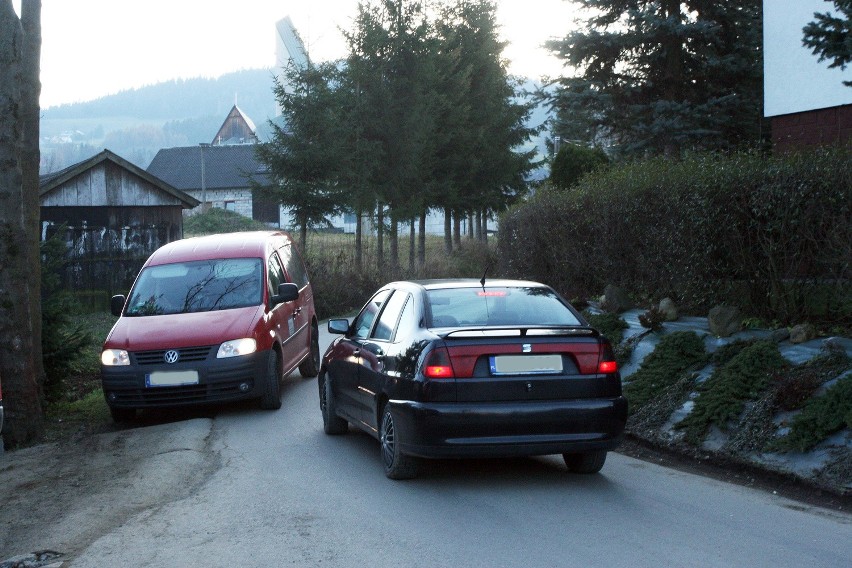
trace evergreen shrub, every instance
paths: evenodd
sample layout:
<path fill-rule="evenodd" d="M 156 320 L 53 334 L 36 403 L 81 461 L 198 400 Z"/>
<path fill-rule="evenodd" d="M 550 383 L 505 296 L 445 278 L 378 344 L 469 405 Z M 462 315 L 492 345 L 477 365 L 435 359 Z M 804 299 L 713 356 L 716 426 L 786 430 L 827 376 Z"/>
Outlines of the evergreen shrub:
<path fill-rule="evenodd" d="M 629 382 L 624 389 L 632 413 L 638 410 L 681 379 L 684 372 L 707 359 L 703 340 L 696 334 L 692 332 L 679 331 L 664 336 L 654 350 L 646 357 L 637 371 L 629 377 Z"/>
<path fill-rule="evenodd" d="M 852 146 L 823 148 L 771 157 L 753 153 L 689 155 L 680 160 L 659 157 L 618 165 L 586 175 L 569 192 L 543 191 L 501 216 L 498 247 L 502 274 L 547 282 L 569 297 L 594 297 L 609 284 L 617 285 L 639 296 L 651 298 L 673 297 L 684 310 L 704 311 L 721 302 L 737 305 L 745 314 L 786 323 L 804 321 L 849 327 L 852 321 L 852 199 Z"/>
<path fill-rule="evenodd" d="M 702 441 L 710 425 L 714 424 L 724 429 L 730 421 L 739 417 L 747 401 L 757 400 L 769 385 L 774 372 L 787 365 L 776 344 L 770 341 L 757 341 L 743 349 L 729 361 L 715 370 L 709 379 L 700 385 L 694 407 L 688 416 L 676 425 L 676 428 L 685 430 L 686 441 L 697 444 Z"/>

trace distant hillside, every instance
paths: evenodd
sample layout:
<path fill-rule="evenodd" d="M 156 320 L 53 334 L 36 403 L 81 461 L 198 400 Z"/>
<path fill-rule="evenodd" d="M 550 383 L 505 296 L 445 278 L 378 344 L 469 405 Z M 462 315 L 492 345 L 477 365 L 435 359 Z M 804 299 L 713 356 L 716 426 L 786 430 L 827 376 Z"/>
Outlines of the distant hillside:
<path fill-rule="evenodd" d="M 106 148 L 145 169 L 159 149 L 211 142 L 235 102 L 256 125 L 260 139 L 268 140 L 268 121 L 275 116 L 276 104 L 273 93 L 273 69 L 255 69 L 235 72 L 213 79 L 200 78 L 171 81 L 125 91 L 87 102 L 64 105 L 42 109 L 41 129 L 42 173 L 51 173 L 88 158 Z M 530 126 L 539 126 L 548 118 L 548 111 L 538 106 L 529 120 Z M 543 156 L 546 152 L 543 134 L 531 142 Z M 536 91 L 537 83 L 527 81 L 523 87 L 529 92 Z M 546 175 L 546 171 L 540 169 L 532 176 L 539 180 Z"/>
<path fill-rule="evenodd" d="M 41 128 L 42 174 L 55 171 L 87 158 L 107 148 L 141 167 L 145 168 L 160 148 L 192 145 L 211 141 L 235 102 L 255 124 L 262 139 L 267 131 L 267 121 L 275 115 L 276 106 L 273 91 L 272 69 L 257 69 L 234 72 L 215 79 L 201 78 L 171 81 L 118 93 L 87 102 L 63 105 L 42 110 Z"/>

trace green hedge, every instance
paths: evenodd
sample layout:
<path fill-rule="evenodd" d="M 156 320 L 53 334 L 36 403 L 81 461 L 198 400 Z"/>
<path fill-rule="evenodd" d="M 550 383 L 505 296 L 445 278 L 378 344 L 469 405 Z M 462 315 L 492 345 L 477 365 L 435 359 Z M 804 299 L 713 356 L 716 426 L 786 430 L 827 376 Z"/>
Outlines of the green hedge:
<path fill-rule="evenodd" d="M 572 191 L 542 191 L 528 202 L 512 208 L 501 218 L 498 248 L 503 275 L 546 281 L 568 297 L 590 298 L 600 294 L 607 284 L 616 284 L 649 301 L 672 296 L 684 309 L 705 310 L 722 300 L 767 320 L 790 322 L 803 320 L 848 326 L 852 321 L 852 222 L 852 146 L 770 157 L 752 153 L 693 155 L 677 162 L 663 157 L 622 165 L 585 176 Z"/>

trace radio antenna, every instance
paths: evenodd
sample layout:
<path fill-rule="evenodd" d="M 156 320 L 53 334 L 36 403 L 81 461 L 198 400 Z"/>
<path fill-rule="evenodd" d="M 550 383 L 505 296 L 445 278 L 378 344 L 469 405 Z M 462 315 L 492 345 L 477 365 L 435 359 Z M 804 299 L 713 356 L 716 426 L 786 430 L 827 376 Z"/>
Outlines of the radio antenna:
<path fill-rule="evenodd" d="M 483 289 L 485 288 L 486 278 L 487 273 L 490 268 L 490 262 L 486 267 L 482 277 L 480 281 L 480 283 Z"/>

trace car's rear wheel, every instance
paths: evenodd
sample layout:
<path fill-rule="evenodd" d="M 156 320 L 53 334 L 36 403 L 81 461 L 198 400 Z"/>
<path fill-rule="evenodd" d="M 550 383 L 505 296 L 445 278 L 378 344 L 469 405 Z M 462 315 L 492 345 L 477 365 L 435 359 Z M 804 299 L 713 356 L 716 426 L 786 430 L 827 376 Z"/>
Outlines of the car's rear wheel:
<path fill-rule="evenodd" d="M 325 433 L 331 435 L 339 435 L 348 432 L 348 422 L 344 419 L 336 415 L 334 398 L 329 379 L 326 373 L 322 373 L 319 378 L 319 387 L 320 405 L 322 413 L 324 429 Z"/>
<path fill-rule="evenodd" d="M 280 387 L 280 373 L 281 375 L 278 352 L 273 349 L 268 358 L 267 367 L 264 379 L 264 389 L 261 397 L 260 404 L 261 409 L 270 410 L 275 410 L 281 408 Z"/>
<path fill-rule="evenodd" d="M 136 409 L 132 408 L 125 408 L 115 407 L 109 406 L 110 413 L 112 418 L 115 423 L 126 423 L 134 420 L 136 416 Z"/>
<path fill-rule="evenodd" d="M 386 405 L 383 410 L 380 426 L 380 435 L 381 455 L 385 474 L 388 478 L 398 480 L 416 478 L 418 466 L 417 458 L 403 454 L 400 449 L 400 435 L 390 406 Z"/>
<path fill-rule="evenodd" d="M 587 474 L 593 474 L 599 472 L 605 463 L 607 451 L 603 450 L 578 453 L 563 453 L 562 455 L 568 470 L 574 473 Z"/>
<path fill-rule="evenodd" d="M 320 350 L 318 338 L 318 328 L 314 323 L 311 327 L 310 354 L 299 366 L 299 371 L 302 377 L 307 378 L 312 378 L 317 376 L 320 365 Z"/>

